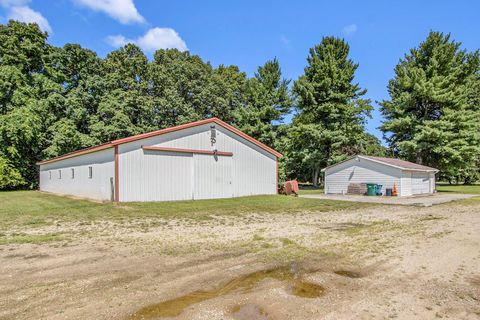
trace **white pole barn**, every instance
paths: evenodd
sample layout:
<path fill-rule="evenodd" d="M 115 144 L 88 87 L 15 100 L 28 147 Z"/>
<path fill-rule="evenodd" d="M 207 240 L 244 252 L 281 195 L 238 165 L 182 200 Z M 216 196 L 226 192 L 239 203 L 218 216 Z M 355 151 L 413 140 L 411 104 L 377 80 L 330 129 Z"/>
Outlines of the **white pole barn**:
<path fill-rule="evenodd" d="M 322 169 L 325 175 L 325 183 L 324 190 L 325 194 L 345 194 L 349 192 L 349 186 L 356 184 L 360 184 L 373 183 L 382 185 L 382 194 L 386 195 L 386 189 L 396 187 L 399 196 L 408 196 L 426 194 L 431 194 L 435 192 L 435 175 L 438 171 L 437 169 L 403 160 L 391 158 L 358 155 L 347 160 Z"/>
<path fill-rule="evenodd" d="M 58 194 L 75 196 L 99 200 L 107 200 L 124 202 L 139 201 L 162 201 L 224 198 L 277 193 L 278 175 L 278 160 L 281 154 L 221 120 L 216 118 L 212 118 L 113 141 L 100 145 L 67 154 L 37 163 L 40 168 L 40 190 Z"/>

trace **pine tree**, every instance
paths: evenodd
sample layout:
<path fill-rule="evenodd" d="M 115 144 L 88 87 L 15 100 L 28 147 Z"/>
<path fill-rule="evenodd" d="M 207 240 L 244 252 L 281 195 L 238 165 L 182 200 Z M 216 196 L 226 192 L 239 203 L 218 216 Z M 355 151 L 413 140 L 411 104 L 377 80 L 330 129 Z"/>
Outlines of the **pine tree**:
<path fill-rule="evenodd" d="M 473 88 L 478 87 L 479 63 L 479 52 L 469 53 L 460 49 L 461 44 L 450 39 L 450 35 L 431 31 L 426 40 L 404 57 L 395 68 L 395 78 L 389 81 L 388 89 L 391 99 L 381 102 L 381 110 L 386 120 L 381 127 L 389 144 L 400 157 L 440 169 L 442 176 L 449 180 L 460 177 L 465 178 L 477 165 L 480 152 L 480 116 L 478 104 L 478 93 Z"/>
<path fill-rule="evenodd" d="M 331 37 L 325 37 L 320 44 L 310 49 L 310 54 L 307 59 L 308 64 L 303 74 L 294 84 L 293 91 L 297 96 L 299 114 L 294 118 L 291 136 L 292 140 L 290 154 L 292 159 L 302 159 L 302 163 L 311 172 L 313 184 L 317 183 L 321 168 L 338 161 L 357 152 L 359 140 L 363 137 L 365 120 L 371 111 L 370 101 L 361 98 L 367 91 L 360 88 L 359 84 L 353 82 L 358 65 L 349 58 L 349 45 L 342 39 Z"/>
<path fill-rule="evenodd" d="M 246 90 L 246 106 L 243 108 L 237 108 L 237 124 L 243 131 L 264 143 L 270 146 L 275 147 L 277 135 L 277 128 L 285 116 L 290 110 L 293 103 L 288 86 L 290 81 L 283 79 L 279 62 L 276 58 L 274 60 L 268 61 L 262 66 L 258 68 L 254 77 L 248 80 Z"/>

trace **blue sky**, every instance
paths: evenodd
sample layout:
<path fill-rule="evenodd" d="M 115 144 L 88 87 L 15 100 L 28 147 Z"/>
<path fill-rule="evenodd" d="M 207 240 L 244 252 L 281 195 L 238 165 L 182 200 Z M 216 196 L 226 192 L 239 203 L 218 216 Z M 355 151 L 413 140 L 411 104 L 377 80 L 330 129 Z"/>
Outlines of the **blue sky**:
<path fill-rule="evenodd" d="M 102 57 L 123 43 L 136 42 L 149 54 L 159 47 L 175 47 L 183 50 L 187 49 L 213 64 L 235 64 L 252 76 L 258 66 L 275 57 L 279 59 L 285 77 L 294 80 L 303 72 L 309 48 L 320 42 L 322 37 L 332 35 L 346 38 L 351 47 L 351 58 L 360 65 L 356 79 L 362 87 L 368 90 L 367 96 L 374 102 L 388 97 L 386 86 L 399 59 L 411 48 L 419 44 L 426 36 L 430 30 L 451 32 L 454 39 L 463 43 L 463 48 L 471 51 L 480 48 L 480 1 L 435 1 L 431 0 L 419 1 L 251 1 L 186 1 L 96 0 L 0 0 L 0 20 L 3 24 L 10 18 L 25 21 L 37 21 L 43 29 L 49 31 L 51 44 L 61 46 L 66 43 L 78 43 L 95 51 Z M 376 110 L 366 129 L 378 137 L 382 136 L 378 128 L 382 119 L 375 102 Z"/>

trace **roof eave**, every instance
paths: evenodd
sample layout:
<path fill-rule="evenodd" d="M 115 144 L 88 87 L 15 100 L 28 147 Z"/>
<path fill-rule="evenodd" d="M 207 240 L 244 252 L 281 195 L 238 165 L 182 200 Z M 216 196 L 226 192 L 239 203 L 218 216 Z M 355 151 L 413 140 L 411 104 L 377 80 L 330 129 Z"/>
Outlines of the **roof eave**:
<path fill-rule="evenodd" d="M 144 139 L 168 133 L 177 131 L 210 123 L 215 123 L 234 133 L 278 158 L 283 158 L 282 154 L 264 144 L 252 137 L 244 133 L 238 129 L 215 117 L 206 119 L 173 127 L 150 132 L 129 137 L 115 140 L 96 146 L 76 151 L 46 160 L 37 162 L 36 165 L 42 165 L 55 162 L 98 151 L 107 149 L 119 145 Z"/>
<path fill-rule="evenodd" d="M 439 170 L 434 168 L 428 169 L 415 169 L 398 166 L 385 162 L 367 157 L 369 156 L 356 155 L 336 164 L 331 165 L 321 169 L 321 172 L 325 172 L 328 169 L 336 166 L 340 164 L 348 161 L 357 157 L 366 160 L 370 161 L 384 165 L 399 169 L 399 170 L 406 171 L 428 172 L 432 172 L 436 173 L 440 171 Z"/>

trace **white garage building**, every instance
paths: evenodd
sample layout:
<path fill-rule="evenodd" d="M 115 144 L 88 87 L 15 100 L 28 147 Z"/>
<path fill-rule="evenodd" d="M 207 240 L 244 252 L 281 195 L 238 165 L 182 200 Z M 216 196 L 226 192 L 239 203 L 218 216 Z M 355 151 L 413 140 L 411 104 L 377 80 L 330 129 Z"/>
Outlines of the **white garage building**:
<path fill-rule="evenodd" d="M 278 173 L 278 159 L 283 155 L 228 124 L 216 118 L 212 118 L 113 141 L 37 163 L 40 168 L 40 179 L 39 183 L 41 191 L 100 200 L 109 200 L 118 202 L 143 201 L 160 201 L 223 198 L 277 193 Z"/>
<path fill-rule="evenodd" d="M 345 161 L 328 167 L 322 170 L 325 174 L 325 194 L 346 194 L 350 184 L 373 183 L 382 185 L 382 193 L 386 194 L 386 188 L 393 188 L 396 183 L 397 192 L 399 196 L 407 196 L 423 194 L 431 194 L 435 192 L 435 175 L 438 171 L 437 169 L 398 159 L 358 155 Z"/>

